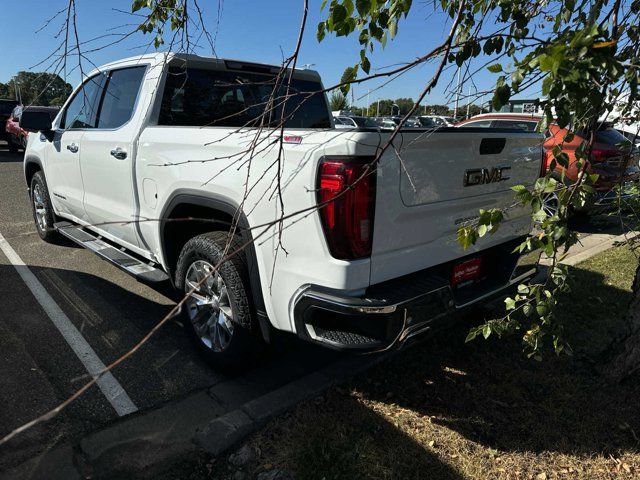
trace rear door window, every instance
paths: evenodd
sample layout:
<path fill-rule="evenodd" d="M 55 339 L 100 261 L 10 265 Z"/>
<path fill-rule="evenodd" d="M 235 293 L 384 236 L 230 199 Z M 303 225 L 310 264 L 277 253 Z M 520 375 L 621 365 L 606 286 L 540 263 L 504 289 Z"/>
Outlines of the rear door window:
<path fill-rule="evenodd" d="M 276 79 L 274 75 L 245 72 L 222 71 L 198 68 L 185 68 L 171 67 L 168 73 L 158 123 L 159 125 L 188 126 L 252 127 L 277 125 L 282 117 L 282 107 L 286 94 L 286 85 L 279 84 L 278 91 L 274 94 Z M 331 128 L 331 120 L 325 96 L 319 82 L 293 78 L 284 114 L 286 128 Z"/>
<path fill-rule="evenodd" d="M 97 124 L 97 128 L 104 129 L 113 129 L 121 127 L 131 119 L 145 72 L 146 66 L 139 66 L 112 71 L 109 77 L 105 91 L 104 91 Z"/>

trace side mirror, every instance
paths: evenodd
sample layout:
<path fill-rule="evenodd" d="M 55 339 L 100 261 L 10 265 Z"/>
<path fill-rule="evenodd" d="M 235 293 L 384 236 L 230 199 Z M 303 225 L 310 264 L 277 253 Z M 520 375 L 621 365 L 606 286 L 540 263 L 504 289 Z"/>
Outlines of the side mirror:
<path fill-rule="evenodd" d="M 52 124 L 52 114 L 51 109 L 46 109 L 35 107 L 28 107 L 23 110 L 19 124 L 21 128 L 29 132 L 41 132 L 46 138 L 50 140 L 53 138 Z"/>
<path fill-rule="evenodd" d="M 52 130 L 52 121 L 50 113 L 47 111 L 40 110 L 35 108 L 26 108 L 22 113 L 19 124 L 21 128 L 29 132 L 43 132 Z"/>

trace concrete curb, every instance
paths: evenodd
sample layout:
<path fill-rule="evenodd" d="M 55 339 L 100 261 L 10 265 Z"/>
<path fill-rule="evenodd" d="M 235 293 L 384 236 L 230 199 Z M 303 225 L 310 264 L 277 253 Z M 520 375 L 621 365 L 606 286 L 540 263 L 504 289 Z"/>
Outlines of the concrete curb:
<path fill-rule="evenodd" d="M 569 254 L 561 263 L 570 266 L 574 266 L 602 252 L 611 248 L 618 243 L 624 243 L 640 237 L 640 232 L 630 232 L 621 235 L 601 234 L 591 234 L 581 239 L 579 243 L 575 245 L 569 250 Z M 551 265 L 551 259 L 544 257 L 541 261 L 541 265 Z"/>
<path fill-rule="evenodd" d="M 618 243 L 622 243 L 636 239 L 640 236 L 640 232 L 630 232 L 630 233 L 614 236 L 607 236 L 611 238 L 604 238 L 604 235 L 599 243 L 583 250 L 570 257 L 566 258 L 562 263 L 571 266 L 573 266 L 615 246 Z"/>
<path fill-rule="evenodd" d="M 374 355 L 345 357 L 317 371 L 289 383 L 226 412 L 224 406 L 204 390 L 159 408 L 126 417 L 100 430 L 87 435 L 74 444 L 63 444 L 0 474 L 0 479 L 63 480 L 90 476 L 109 477 L 109 473 L 135 475 L 135 471 L 144 472 L 145 477 L 162 467 L 189 454 L 205 451 L 217 455 L 233 447 L 257 429 L 273 418 L 296 406 L 300 402 L 315 397 L 334 385 L 384 360 L 389 355 L 380 354 Z"/>

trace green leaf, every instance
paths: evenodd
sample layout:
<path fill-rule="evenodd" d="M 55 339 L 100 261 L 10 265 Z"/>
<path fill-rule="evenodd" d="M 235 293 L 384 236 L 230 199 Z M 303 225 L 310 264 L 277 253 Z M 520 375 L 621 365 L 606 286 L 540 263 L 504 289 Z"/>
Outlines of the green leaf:
<path fill-rule="evenodd" d="M 487 67 L 488 70 L 493 73 L 498 73 L 503 71 L 502 65 L 498 63 L 496 63 Z"/>
<path fill-rule="evenodd" d="M 367 74 L 369 74 L 371 65 L 369 60 L 366 56 L 362 59 L 361 64 L 362 70 Z"/>
<path fill-rule="evenodd" d="M 371 10 L 372 4 L 371 0 L 356 0 L 356 7 L 358 14 L 362 17 L 364 17 L 369 14 Z"/>
<path fill-rule="evenodd" d="M 397 33 L 397 22 L 395 21 L 391 21 L 389 24 L 389 32 L 392 40 L 395 37 Z"/>
<path fill-rule="evenodd" d="M 342 5 L 337 3 L 333 3 L 330 17 L 335 29 L 336 27 L 344 21 L 347 17 L 347 9 Z"/>
<path fill-rule="evenodd" d="M 499 111 L 502 107 L 508 103 L 511 93 L 511 88 L 507 85 L 497 86 L 492 101 L 493 106 L 495 110 Z"/>
<path fill-rule="evenodd" d="M 473 340 L 477 337 L 479 333 L 479 329 L 475 328 L 474 328 L 470 330 L 465 340 L 465 343 L 467 343 Z"/>
<path fill-rule="evenodd" d="M 515 299 L 508 297 L 504 299 L 505 304 L 505 308 L 508 310 L 512 310 L 515 309 L 516 305 Z"/>
<path fill-rule="evenodd" d="M 320 43 L 325 37 L 326 33 L 326 23 L 321 21 L 318 25 L 317 30 L 317 39 Z"/>
<path fill-rule="evenodd" d="M 358 72 L 357 65 L 353 67 L 347 67 L 342 75 L 340 83 L 351 82 L 355 80 L 357 76 L 357 70 Z M 342 93 L 346 95 L 350 89 L 350 84 L 346 83 L 340 87 Z"/>
<path fill-rule="evenodd" d="M 489 324 L 485 324 L 482 331 L 482 334 L 485 339 L 488 339 L 491 334 L 491 327 Z"/>

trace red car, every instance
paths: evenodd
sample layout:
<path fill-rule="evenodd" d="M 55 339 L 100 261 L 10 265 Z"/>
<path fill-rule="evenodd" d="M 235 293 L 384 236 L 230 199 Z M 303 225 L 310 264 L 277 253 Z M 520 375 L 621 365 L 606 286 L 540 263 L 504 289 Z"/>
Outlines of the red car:
<path fill-rule="evenodd" d="M 22 113 L 23 107 L 22 105 L 17 105 L 13 110 L 9 118 L 7 119 L 5 128 L 6 132 L 6 137 L 10 152 L 17 152 L 19 148 L 24 149 L 27 143 L 28 132 L 22 129 L 19 124 Z"/>
<path fill-rule="evenodd" d="M 635 147 L 620 133 L 609 125 L 603 124 L 594 134 L 590 163 L 587 168 L 587 174 L 597 173 L 599 177 L 594 186 L 598 193 L 594 201 L 595 206 L 603 206 L 618 198 L 613 190 L 615 186 L 628 182 L 640 180 L 640 151 Z M 569 131 L 552 123 L 546 131 L 544 144 L 545 154 L 543 173 L 547 172 L 553 158 L 553 148 L 559 144 L 570 160 L 568 169 L 556 164 L 554 176 L 557 180 L 561 180 L 561 172 L 565 170 L 565 181 L 568 185 L 577 181 L 580 172 L 577 167 L 576 150 L 580 144 L 592 136 L 587 132 L 578 132 L 570 143 L 563 140 Z M 535 131 L 542 117 L 538 115 L 506 113 L 489 113 L 473 117 L 456 125 L 456 127 L 505 128 L 531 131 Z M 557 197 L 551 195 L 547 200 L 546 209 L 551 213 L 557 205 Z"/>

